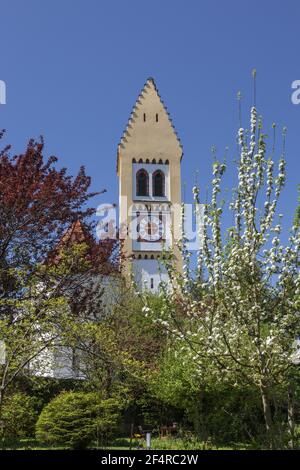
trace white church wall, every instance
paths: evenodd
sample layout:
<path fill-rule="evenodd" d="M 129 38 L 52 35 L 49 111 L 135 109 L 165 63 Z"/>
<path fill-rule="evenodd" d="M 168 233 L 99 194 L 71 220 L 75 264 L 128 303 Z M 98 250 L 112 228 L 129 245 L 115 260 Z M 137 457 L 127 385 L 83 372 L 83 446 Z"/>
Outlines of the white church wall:
<path fill-rule="evenodd" d="M 60 379 L 78 379 L 76 380 L 85 379 L 84 374 L 80 367 L 75 366 L 75 359 L 78 355 L 77 351 L 70 347 L 64 346 L 57 343 L 55 346 L 49 347 L 39 354 L 37 358 L 30 363 L 30 372 L 37 377 Z"/>
<path fill-rule="evenodd" d="M 133 250 L 138 251 L 145 251 L 156 252 L 160 252 L 162 251 L 164 246 L 162 242 L 145 242 L 141 241 L 133 240 L 132 245 Z"/>
<path fill-rule="evenodd" d="M 159 286 L 161 282 L 168 282 L 168 275 L 164 266 L 157 260 L 151 260 L 139 259 L 137 260 L 133 260 L 133 270 L 135 278 L 137 284 L 140 289 L 147 289 L 153 292 L 157 292 L 159 290 Z"/>
<path fill-rule="evenodd" d="M 80 352 L 64 345 L 60 344 L 60 340 L 57 338 L 54 344 L 44 349 L 35 359 L 31 361 L 29 368 L 31 374 L 39 377 L 43 377 L 59 379 L 84 379 L 84 367 L 80 362 Z M 115 276 L 106 276 L 99 275 L 91 277 L 89 284 L 89 288 L 93 283 L 93 289 L 98 290 L 102 289 L 102 305 L 101 312 L 94 312 L 91 316 L 91 321 L 100 320 L 111 312 L 113 307 L 116 303 L 120 294 L 118 287 L 118 282 L 122 282 Z M 45 335 L 45 342 L 51 342 L 51 338 Z"/>

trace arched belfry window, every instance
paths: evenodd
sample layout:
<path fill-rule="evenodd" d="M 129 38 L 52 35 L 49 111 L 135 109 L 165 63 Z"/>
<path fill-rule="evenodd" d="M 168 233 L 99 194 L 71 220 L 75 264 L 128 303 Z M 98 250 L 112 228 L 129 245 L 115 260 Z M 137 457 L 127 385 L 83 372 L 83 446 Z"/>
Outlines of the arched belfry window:
<path fill-rule="evenodd" d="M 140 169 L 136 174 L 136 192 L 137 196 L 148 196 L 149 194 L 149 176 L 146 170 L 142 169 Z"/>
<path fill-rule="evenodd" d="M 153 192 L 153 196 L 161 197 L 165 196 L 165 177 L 164 173 L 160 170 L 158 170 L 153 173 L 152 179 L 153 189 L 152 187 Z"/>

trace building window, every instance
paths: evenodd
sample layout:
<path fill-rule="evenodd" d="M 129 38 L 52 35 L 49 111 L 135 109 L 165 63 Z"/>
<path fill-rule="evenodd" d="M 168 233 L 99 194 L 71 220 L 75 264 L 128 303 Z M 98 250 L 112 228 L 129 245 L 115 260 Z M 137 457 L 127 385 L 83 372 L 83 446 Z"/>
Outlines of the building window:
<path fill-rule="evenodd" d="M 149 194 L 149 176 L 147 172 L 143 169 L 140 169 L 136 174 L 136 192 L 137 196 L 148 196 Z"/>
<path fill-rule="evenodd" d="M 140 227 L 140 212 L 137 212 L 136 215 L 136 219 L 137 223 L 136 228 L 137 234 L 139 237 Z"/>
<path fill-rule="evenodd" d="M 156 114 L 156 122 L 158 122 L 158 114 Z"/>
<path fill-rule="evenodd" d="M 144 112 L 143 117 L 143 121 L 146 122 L 146 114 Z"/>
<path fill-rule="evenodd" d="M 151 276 L 150 281 L 150 288 L 153 289 L 154 287 L 154 280 Z"/>
<path fill-rule="evenodd" d="M 152 178 L 153 188 L 153 196 L 160 197 L 166 196 L 165 195 L 165 178 L 164 173 L 160 170 L 158 170 L 154 172 Z"/>

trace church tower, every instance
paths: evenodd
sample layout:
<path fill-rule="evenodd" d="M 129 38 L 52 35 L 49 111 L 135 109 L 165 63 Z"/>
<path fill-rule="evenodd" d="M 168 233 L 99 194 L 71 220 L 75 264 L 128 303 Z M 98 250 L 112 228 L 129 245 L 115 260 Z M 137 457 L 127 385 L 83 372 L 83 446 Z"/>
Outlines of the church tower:
<path fill-rule="evenodd" d="M 173 241 L 180 236 L 181 218 L 180 214 L 181 198 L 181 179 L 180 166 L 182 155 L 182 147 L 164 103 L 161 99 L 153 79 L 149 77 L 136 102 L 126 128 L 118 146 L 117 163 L 117 170 L 119 181 L 119 226 L 120 238 L 124 240 L 122 245 L 123 255 L 123 270 L 128 273 L 132 270 L 136 281 L 140 288 L 147 288 L 154 292 L 158 290 L 160 281 L 167 281 L 167 275 L 163 265 L 160 261 L 164 251 L 173 248 L 178 269 L 182 266 L 180 256 Z"/>

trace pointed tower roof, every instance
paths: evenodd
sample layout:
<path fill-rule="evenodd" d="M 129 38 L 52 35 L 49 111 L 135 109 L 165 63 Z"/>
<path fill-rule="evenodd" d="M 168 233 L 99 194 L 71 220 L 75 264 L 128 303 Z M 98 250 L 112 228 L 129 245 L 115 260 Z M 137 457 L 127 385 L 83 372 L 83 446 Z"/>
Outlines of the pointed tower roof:
<path fill-rule="evenodd" d="M 117 273 L 119 269 L 116 248 L 117 250 L 117 244 L 115 240 L 109 239 L 101 240 L 97 242 L 82 221 L 78 219 L 70 225 L 60 239 L 57 245 L 48 255 L 46 262 L 46 264 L 58 264 L 61 259 L 61 253 L 64 248 L 71 247 L 75 244 L 81 243 L 85 243 L 88 248 L 86 255 L 85 254 L 86 259 L 92 263 L 93 268 L 102 273 Z"/>
<path fill-rule="evenodd" d="M 55 265 L 60 261 L 61 257 L 61 251 L 64 247 L 71 246 L 76 243 L 84 243 L 82 242 L 90 243 L 91 239 L 88 235 L 83 226 L 82 222 L 78 219 L 72 223 L 70 227 L 68 227 L 60 239 L 56 247 L 50 252 L 48 257 L 47 262 L 54 262 Z"/>
<path fill-rule="evenodd" d="M 87 237 L 86 233 L 81 221 L 79 219 L 72 223 L 72 224 L 66 231 L 62 237 L 60 241 L 60 245 L 65 245 L 69 243 L 78 243 L 86 241 Z"/>
<path fill-rule="evenodd" d="M 155 116 L 159 115 L 159 121 L 163 123 L 163 128 L 160 126 L 153 126 L 153 129 L 157 134 L 158 139 L 165 137 L 174 141 L 173 144 L 175 144 L 179 153 L 182 157 L 182 145 L 175 129 L 169 113 L 163 101 L 160 96 L 157 88 L 154 79 L 150 77 L 147 80 L 139 95 L 133 108 L 129 119 L 118 146 L 118 156 L 121 151 L 126 149 L 132 142 L 138 138 L 139 128 L 142 129 L 144 119 L 155 120 Z"/>

